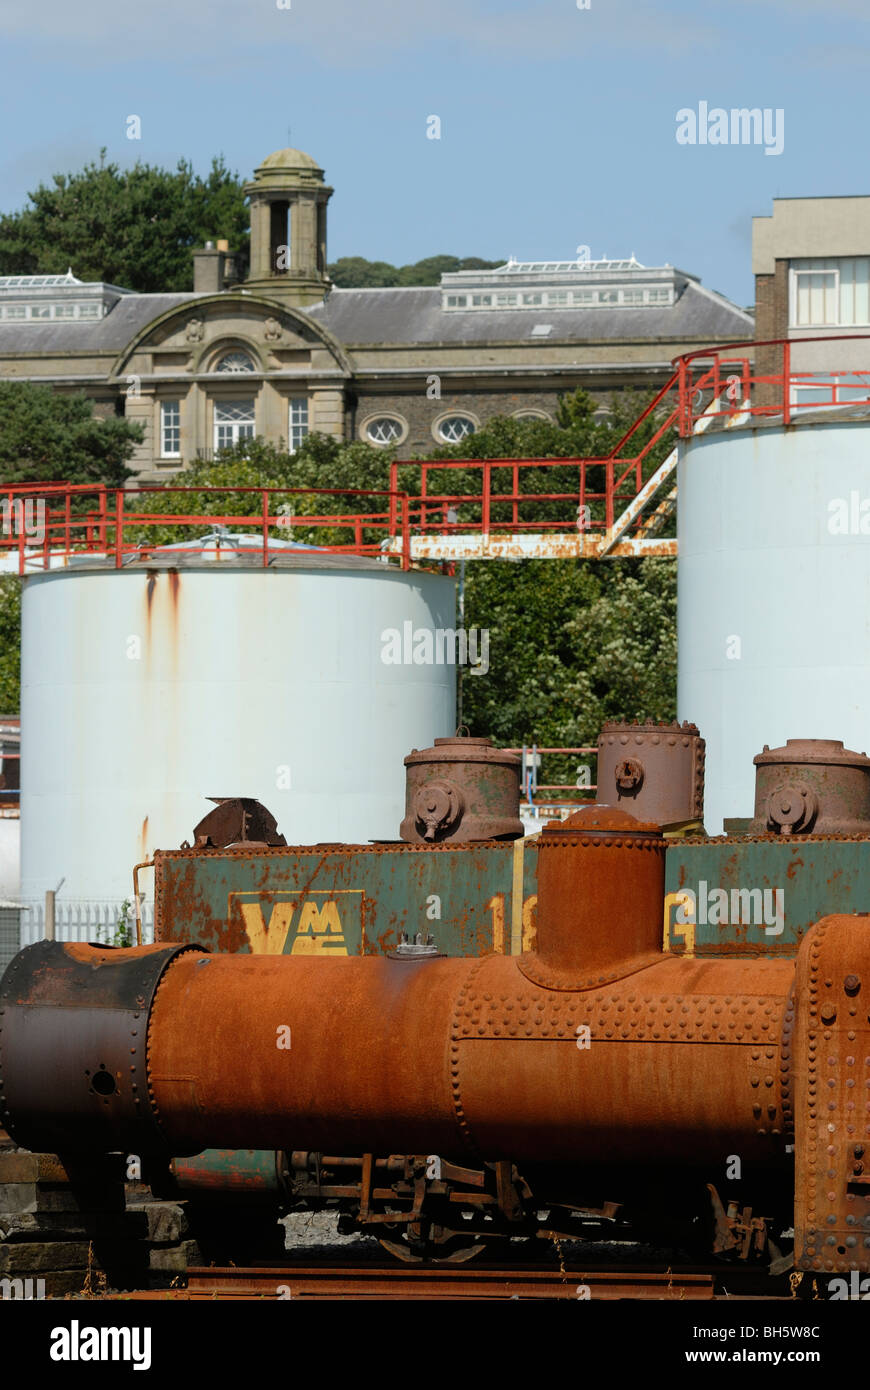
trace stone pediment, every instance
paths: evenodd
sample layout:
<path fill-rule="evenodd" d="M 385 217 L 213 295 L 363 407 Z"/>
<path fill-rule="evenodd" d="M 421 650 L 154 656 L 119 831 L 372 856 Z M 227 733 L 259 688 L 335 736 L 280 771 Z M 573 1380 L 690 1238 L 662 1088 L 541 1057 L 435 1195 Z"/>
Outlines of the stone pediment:
<path fill-rule="evenodd" d="M 221 350 L 248 352 L 257 372 L 274 370 L 286 354 L 316 353 L 322 362 L 324 352 L 332 361 L 330 365 L 351 376 L 351 364 L 343 348 L 331 333 L 300 310 L 283 306 L 262 297 L 239 291 L 195 298 L 164 313 L 141 329 L 115 361 L 112 376 L 124 376 L 135 360 L 136 369 L 144 373 L 162 364 L 153 362 L 154 352 L 165 363 L 167 354 L 172 354 L 181 370 L 194 374 L 208 373 L 214 369 Z"/>

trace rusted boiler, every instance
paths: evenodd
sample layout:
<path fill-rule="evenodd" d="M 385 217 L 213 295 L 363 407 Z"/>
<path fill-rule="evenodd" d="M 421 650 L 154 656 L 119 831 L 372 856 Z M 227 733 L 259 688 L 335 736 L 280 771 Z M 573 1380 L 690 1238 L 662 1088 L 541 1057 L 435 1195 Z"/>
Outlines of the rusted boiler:
<path fill-rule="evenodd" d="M 575 1211 L 606 1210 L 607 1184 L 624 1184 L 640 1208 L 682 1194 L 688 1220 L 698 1191 L 736 1154 L 782 1226 L 794 1222 L 797 1266 L 827 1271 L 870 1268 L 870 1200 L 863 1159 L 870 1131 L 870 1031 L 865 994 L 870 977 L 870 919 L 863 915 L 827 917 L 808 932 L 795 959 L 687 958 L 662 947 L 665 842 L 658 826 L 601 806 L 587 808 L 540 836 L 537 948 L 518 956 L 449 959 L 433 953 L 315 960 L 291 956 L 211 955 L 194 946 L 159 946 L 123 951 L 49 942 L 25 949 L 9 967 L 0 991 L 0 1120 L 22 1145 L 52 1150 L 73 1139 L 80 1149 L 181 1155 L 216 1146 L 259 1147 L 304 1154 L 435 1155 L 453 1173 L 494 1172 L 493 1212 L 508 1224 L 528 1220 L 544 1200 Z M 726 1213 L 713 1191 L 714 1243 L 722 1251 L 746 1236 L 765 1244 L 769 1232 Z M 412 1197 L 421 1178 L 413 1166 L 405 1173 Z"/>

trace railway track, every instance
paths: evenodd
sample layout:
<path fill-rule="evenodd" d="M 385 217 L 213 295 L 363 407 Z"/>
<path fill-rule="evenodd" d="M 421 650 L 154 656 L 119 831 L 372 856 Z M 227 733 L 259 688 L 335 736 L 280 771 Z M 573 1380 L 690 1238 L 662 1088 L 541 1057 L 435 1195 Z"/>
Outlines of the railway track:
<path fill-rule="evenodd" d="M 784 1296 L 777 1285 L 776 1293 L 759 1292 L 756 1281 L 730 1280 L 734 1289 L 722 1290 L 719 1272 L 643 1271 L 626 1269 L 584 1270 L 579 1267 L 501 1266 L 473 1267 L 324 1264 L 311 1263 L 286 1266 L 190 1268 L 187 1287 L 161 1293 L 145 1292 L 120 1296 L 151 1300 L 169 1298 L 187 1301 L 239 1300 L 246 1301 L 448 1300 L 477 1301 L 506 1300 L 605 1300 L 710 1301 L 726 1298 L 780 1299 Z"/>

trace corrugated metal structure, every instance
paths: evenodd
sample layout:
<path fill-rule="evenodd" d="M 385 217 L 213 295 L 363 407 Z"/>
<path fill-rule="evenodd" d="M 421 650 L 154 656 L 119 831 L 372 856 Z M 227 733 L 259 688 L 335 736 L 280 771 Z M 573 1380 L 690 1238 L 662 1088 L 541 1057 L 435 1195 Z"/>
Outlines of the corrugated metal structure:
<path fill-rule="evenodd" d="M 455 729 L 455 665 L 384 664 L 384 630 L 454 628 L 454 581 L 438 574 L 400 571 L 378 561 L 310 552 L 270 555 L 268 566 L 244 554 L 219 565 L 197 555 L 132 559 L 119 570 L 95 557 L 25 578 L 22 625 L 22 720 L 33 734 L 25 740 L 22 770 L 22 897 L 37 904 L 64 879 L 58 899 L 58 935 L 64 900 L 113 908 L 130 895 L 130 869 L 159 847 L 178 845 L 190 836 L 207 796 L 253 796 L 267 802 L 290 843 L 395 837 L 404 810 L 404 755 Z"/>

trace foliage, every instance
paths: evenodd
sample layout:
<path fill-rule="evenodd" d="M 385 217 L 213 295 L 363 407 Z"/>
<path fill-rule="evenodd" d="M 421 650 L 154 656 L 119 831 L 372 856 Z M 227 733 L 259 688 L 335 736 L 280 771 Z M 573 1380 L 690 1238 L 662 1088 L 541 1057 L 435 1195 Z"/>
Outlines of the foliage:
<path fill-rule="evenodd" d="M 134 945 L 134 927 L 129 915 L 132 904 L 132 899 L 125 899 L 120 906 L 118 918 L 114 930 L 107 928 L 107 944 L 120 948 L 125 948 Z"/>
<path fill-rule="evenodd" d="M 0 574 L 0 714 L 12 714 L 18 712 L 20 705 L 20 640 L 21 582 L 17 575 Z"/>
<path fill-rule="evenodd" d="M 119 417 L 102 419 L 93 415 L 93 403 L 82 394 L 62 395 L 47 387 L 26 381 L 0 381 L 0 483 L 64 481 L 74 483 L 103 483 L 113 486 L 122 484 L 131 474 L 125 465 L 143 436 L 141 426 Z"/>
<path fill-rule="evenodd" d="M 433 459 L 604 459 L 609 455 L 648 403 L 640 393 L 628 392 L 613 395 L 606 410 L 581 387 L 560 400 L 556 422 L 534 418 L 497 417 L 456 445 L 443 446 L 426 457 Z M 563 500 L 522 503 L 519 518 L 527 522 L 571 522 L 569 498 L 578 498 L 580 482 L 577 466 L 561 468 L 540 469 L 525 467 L 521 470 L 521 493 L 568 494 Z M 586 475 L 586 504 L 590 509 L 588 524 L 599 531 L 605 523 L 606 464 L 589 464 Z M 476 495 L 482 488 L 481 470 L 450 470 L 450 492 Z M 621 457 L 636 455 L 652 437 L 661 420 L 651 416 L 633 435 Z M 647 479 L 670 450 L 673 442 L 670 432 L 651 449 L 642 467 L 642 478 Z M 493 470 L 492 493 L 511 493 L 513 486 L 513 469 L 506 467 Z M 493 504 L 493 520 L 509 520 L 512 512 L 509 504 Z M 458 520 L 469 519 L 478 503 L 459 508 Z M 617 479 L 626 468 L 614 466 Z M 407 485 L 407 474 L 403 471 L 403 485 Z M 436 491 L 433 481 L 428 491 Z"/>
<path fill-rule="evenodd" d="M 249 220 L 239 177 L 227 169 L 222 156 L 213 159 L 209 173 L 203 180 L 184 159 L 171 171 L 138 162 L 129 170 L 104 162 L 105 149 L 98 164 L 91 162 L 76 174 L 54 174 L 51 184 L 40 184 L 29 196 L 29 204 L 20 211 L 0 216 L 0 274 L 63 274 L 70 268 L 82 281 L 104 281 L 143 293 L 192 290 L 192 251 L 208 239 L 227 238 L 231 249 L 246 255 Z"/>
<path fill-rule="evenodd" d="M 488 734 L 504 745 L 583 746 L 594 744 L 601 724 L 608 719 L 669 719 L 675 716 L 676 656 L 676 578 L 671 560 L 468 562 L 464 575 L 465 625 L 490 632 L 489 672 L 484 676 L 462 675 L 462 717 L 474 734 Z M 287 489 L 269 502 L 273 513 L 285 502 L 294 512 L 292 539 L 316 544 L 349 543 L 347 530 L 305 527 L 305 516 L 386 508 L 386 500 L 353 497 L 352 489 L 387 489 L 394 450 L 312 434 L 294 454 L 260 439 L 243 441 L 211 462 L 195 461 L 176 484 L 196 490 L 181 495 L 169 485 L 148 495 L 147 509 L 169 515 L 181 512 L 225 517 L 260 514 L 258 496 L 218 494 L 205 489 L 246 487 Z M 635 395 L 614 396 L 606 416 L 584 391 L 562 398 L 556 422 L 498 417 L 460 444 L 436 450 L 431 459 L 566 459 L 606 457 L 644 405 Z M 552 518 L 564 524 L 577 497 L 578 469 L 567 462 L 563 469 L 523 469 L 523 491 L 542 493 L 566 491 L 575 501 L 536 500 L 522 514 L 535 522 Z M 0 686 L 7 710 L 15 709 L 14 643 L 2 643 Z M 579 758 L 545 758 L 540 781 L 574 783 Z M 15 628 L 17 580 L 0 586 L 0 641 Z M 452 470 L 443 491 L 480 493 L 480 470 Z M 192 531 L 170 522 L 139 537 L 153 545 L 194 538 Z M 667 435 L 651 451 L 642 474 L 646 478 L 673 445 Z M 630 442 L 627 452 L 633 455 L 658 426 L 652 417 Z M 401 469 L 401 486 L 413 494 L 418 490 L 418 469 Z M 588 468 L 588 488 L 603 491 L 604 464 Z M 303 496 L 289 492 L 293 489 L 340 489 L 340 496 Z M 510 491 L 512 470 L 496 470 L 496 491 Z M 601 498 L 591 501 L 593 519 L 604 519 Z M 376 544 L 384 532 L 367 527 L 365 537 Z M 233 529 L 260 530 L 253 522 Z M 474 507 L 469 502 L 459 512 L 467 516 Z M 506 515 L 509 502 L 494 504 Z"/>
<path fill-rule="evenodd" d="M 390 287 L 400 286 L 434 286 L 440 283 L 441 274 L 465 270 L 490 269 L 504 264 L 504 260 L 490 261 L 475 257 L 458 258 L 450 255 L 438 255 L 399 267 L 383 261 L 370 261 L 358 256 L 341 258 L 328 265 L 328 273 L 336 286 L 342 288 Z"/>
<path fill-rule="evenodd" d="M 676 628 L 675 566 L 669 560 L 471 562 L 464 567 L 465 625 L 490 631 L 489 673 L 485 676 L 462 675 L 462 718 L 476 734 L 486 733 L 506 745 L 579 746 L 594 744 L 602 721 L 623 718 L 669 719 L 675 714 Z M 262 486 L 308 488 L 387 488 L 393 450 L 310 435 L 293 456 L 261 440 L 245 440 L 212 463 L 195 463 L 183 477 L 192 486 Z M 498 417 L 461 443 L 436 450 L 429 459 L 601 458 L 612 450 L 646 403 L 632 394 L 612 398 L 607 414 L 581 389 L 562 399 L 556 422 Z M 315 543 L 348 543 L 348 533 L 304 528 L 304 514 L 362 511 L 379 504 L 347 494 L 337 497 L 287 497 L 297 518 L 292 538 Z M 566 464 L 565 469 L 523 469 L 524 492 L 564 491 L 577 499 L 578 469 Z M 185 498 L 185 511 L 240 513 L 252 504 L 198 493 Z M 526 519 L 570 521 L 570 502 L 544 500 L 523 505 Z M 575 781 L 577 759 L 545 758 L 541 781 Z M 481 471 L 459 469 L 440 487 L 446 492 L 480 493 Z M 673 445 L 668 436 L 654 447 L 643 471 L 646 477 Z M 418 491 L 418 469 L 401 469 L 401 486 L 412 494 Z M 629 446 L 632 454 L 650 437 L 658 423 L 650 419 Z M 177 498 L 168 493 L 148 503 L 155 510 L 176 511 Z M 603 490 L 603 464 L 589 469 L 589 487 Z M 505 493 L 512 485 L 510 468 L 496 474 L 495 489 Z M 592 518 L 603 520 L 603 500 L 592 499 Z M 459 506 L 460 520 L 477 509 L 470 503 Z M 366 529 L 365 538 L 376 543 L 383 532 Z M 180 537 L 179 530 L 168 526 L 164 538 Z M 429 495 L 438 490 L 430 476 Z"/>
<path fill-rule="evenodd" d="M 214 493 L 213 488 L 272 488 L 280 490 L 270 496 L 269 505 L 272 515 L 291 509 L 294 517 L 373 512 L 387 513 L 388 497 L 355 497 L 352 490 L 388 490 L 390 453 L 361 442 L 345 444 L 323 435 L 309 435 L 294 454 L 261 438 L 241 440 L 236 446 L 223 450 L 214 461 L 196 460 L 185 470 L 174 489 L 171 483 L 142 499 L 142 508 L 157 514 L 185 513 L 228 518 L 260 516 L 263 502 L 256 493 Z M 353 536 L 348 528 L 307 527 L 294 519 L 293 524 L 271 532 L 274 537 L 314 544 L 351 544 Z M 130 540 L 159 545 L 194 540 L 198 532 L 186 527 L 170 524 L 127 531 Z M 225 521 L 236 532 L 262 534 L 260 521 L 235 524 Z M 384 537 L 384 529 L 365 528 L 365 540 L 376 545 Z M 331 496 L 325 491 L 345 488 L 352 491 Z M 309 489 L 307 495 L 294 494 L 293 489 Z M 177 488 L 194 489 L 180 493 Z"/>
<path fill-rule="evenodd" d="M 676 571 L 671 560 L 608 559 L 596 563 L 580 559 L 468 563 L 465 572 L 465 625 L 490 631 L 489 673 L 485 676 L 462 674 L 462 718 L 475 734 L 488 734 L 507 746 L 587 746 L 595 744 L 601 724 L 607 719 L 673 719 L 676 707 Z M 471 437 L 432 456 L 448 458 L 606 458 L 647 403 L 633 393 L 612 397 L 607 414 L 596 417 L 597 403 L 580 389 L 561 399 L 556 422 L 498 417 Z M 578 494 L 577 467 L 523 470 L 522 491 Z M 553 783 L 574 783 L 579 759 L 545 756 L 538 780 Z M 543 501 L 523 505 L 522 518 L 529 521 L 566 520 L 567 501 Z M 647 479 L 673 446 L 668 434 L 651 449 L 641 473 Z M 661 419 L 650 417 L 629 442 L 627 455 L 635 455 L 653 435 Z M 480 488 L 480 474 L 459 470 L 451 475 L 451 490 L 472 492 Z M 604 492 L 604 464 L 587 469 L 587 488 Z M 511 469 L 496 472 L 493 490 L 508 491 L 512 485 Z M 603 498 L 589 498 L 592 522 L 605 521 Z M 508 504 L 493 505 L 493 515 L 508 518 Z M 674 535 L 673 517 L 662 534 Z"/>

